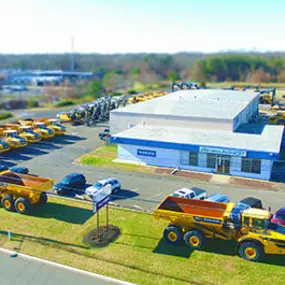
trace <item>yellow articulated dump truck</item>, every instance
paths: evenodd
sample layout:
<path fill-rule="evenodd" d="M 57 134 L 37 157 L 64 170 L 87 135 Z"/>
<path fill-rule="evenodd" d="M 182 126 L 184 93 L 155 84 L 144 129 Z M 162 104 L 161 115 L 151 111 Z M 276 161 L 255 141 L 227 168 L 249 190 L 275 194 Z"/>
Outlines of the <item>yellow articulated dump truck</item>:
<path fill-rule="evenodd" d="M 27 140 L 24 138 L 19 136 L 17 131 L 15 130 L 0 127 L 0 134 L 3 140 L 12 148 L 19 148 L 27 146 Z"/>
<path fill-rule="evenodd" d="M 65 134 L 66 130 L 66 127 L 61 124 L 59 119 L 53 119 L 45 118 L 38 121 L 43 122 L 47 125 L 48 128 L 52 129 L 55 135 L 61 135 Z"/>
<path fill-rule="evenodd" d="M 32 127 L 33 132 L 35 132 L 39 134 L 42 139 L 48 139 L 54 136 L 54 131 L 50 128 L 48 128 L 44 122 L 35 121 L 31 119 L 28 119 L 24 120 L 20 120 L 19 123 L 24 126 L 28 126 Z"/>
<path fill-rule="evenodd" d="M 16 130 L 18 133 L 19 137 L 25 138 L 29 143 L 35 143 L 40 141 L 41 139 L 40 135 L 32 130 L 32 127 L 28 126 L 22 126 L 19 124 L 13 123 L 15 124 L 7 124 L 4 126 L 8 129 Z"/>
<path fill-rule="evenodd" d="M 21 174 L 8 171 L 0 174 L 0 194 L 1 206 L 8 211 L 13 211 L 15 210 L 19 213 L 23 214 L 27 213 L 31 210 L 31 206 L 37 204 L 41 205 L 47 203 L 47 195 L 45 192 L 53 187 L 54 183 L 51 179 L 34 176 L 26 174 Z"/>
<path fill-rule="evenodd" d="M 3 140 L 0 140 L 0 153 L 3 153 L 9 151 L 11 148 L 8 143 Z"/>
<path fill-rule="evenodd" d="M 164 232 L 164 239 L 171 244 L 179 244 L 184 242 L 191 248 L 201 250 L 205 245 L 207 239 L 219 239 L 235 241 L 239 255 L 246 260 L 255 261 L 261 261 L 266 254 L 285 254 L 285 228 L 276 224 L 270 223 L 271 213 L 266 210 L 252 208 L 244 209 L 240 208 L 234 203 L 221 203 L 209 201 L 195 200 L 172 196 L 168 196 L 162 202 L 154 211 L 154 217 L 158 219 L 164 219 L 168 221 L 169 225 Z"/>

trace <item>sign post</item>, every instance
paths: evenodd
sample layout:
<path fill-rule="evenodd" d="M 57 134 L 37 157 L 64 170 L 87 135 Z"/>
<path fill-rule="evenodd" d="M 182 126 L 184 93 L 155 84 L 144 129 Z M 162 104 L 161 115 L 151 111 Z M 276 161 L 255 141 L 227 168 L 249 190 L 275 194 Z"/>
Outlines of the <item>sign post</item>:
<path fill-rule="evenodd" d="M 100 222 L 99 217 L 99 210 L 105 206 L 106 204 L 106 227 L 108 230 L 108 222 L 109 224 L 108 218 L 109 220 L 108 213 L 108 204 L 110 200 L 112 191 L 111 186 L 112 185 L 107 185 L 93 195 L 93 212 L 96 213 L 97 213 L 97 238 L 100 239 L 100 235 L 99 222 Z"/>

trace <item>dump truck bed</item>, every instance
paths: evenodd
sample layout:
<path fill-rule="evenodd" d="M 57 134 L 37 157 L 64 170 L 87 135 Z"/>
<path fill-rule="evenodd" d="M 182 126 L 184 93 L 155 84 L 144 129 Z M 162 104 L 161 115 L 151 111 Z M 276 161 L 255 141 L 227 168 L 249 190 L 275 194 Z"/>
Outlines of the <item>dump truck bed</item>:
<path fill-rule="evenodd" d="M 0 182 L 27 188 L 30 188 L 31 190 L 44 191 L 51 189 L 53 186 L 53 180 L 46 178 L 28 175 L 27 174 L 11 173 L 8 172 L 1 175 L 0 176 Z"/>
<path fill-rule="evenodd" d="M 156 209 L 153 214 L 158 218 L 167 218 L 181 215 L 185 216 L 189 215 L 195 219 L 203 218 L 219 220 L 222 222 L 225 216 L 228 216 L 234 206 L 234 203 L 228 203 L 228 204 L 202 200 L 197 200 L 178 197 L 168 196 L 162 202 Z"/>

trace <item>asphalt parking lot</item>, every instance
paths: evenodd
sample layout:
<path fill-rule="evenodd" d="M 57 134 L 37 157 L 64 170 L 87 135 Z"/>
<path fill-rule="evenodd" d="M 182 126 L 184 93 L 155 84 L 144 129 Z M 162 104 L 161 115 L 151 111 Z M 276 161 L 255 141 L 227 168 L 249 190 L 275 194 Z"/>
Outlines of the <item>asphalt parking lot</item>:
<path fill-rule="evenodd" d="M 285 196 L 285 192 L 279 192 L 269 191 L 262 189 L 252 189 L 245 187 L 221 184 L 221 185 L 191 180 L 183 178 L 162 176 L 120 171 L 76 164 L 75 165 L 74 160 L 86 152 L 95 148 L 102 144 L 98 137 L 98 133 L 107 125 L 102 123 L 90 128 L 84 126 L 68 127 L 67 135 L 55 137 L 47 141 L 42 141 L 38 143 L 29 145 L 25 148 L 11 151 L 1 155 L 1 163 L 10 167 L 15 165 L 28 167 L 31 173 L 50 178 L 57 182 L 66 175 L 72 172 L 80 172 L 84 174 L 89 184 L 95 183 L 97 180 L 113 176 L 119 179 L 122 185 L 122 190 L 114 200 L 115 204 L 147 210 L 153 210 L 164 197 L 180 187 L 191 186 L 195 186 L 203 188 L 207 190 L 209 194 L 217 192 L 227 194 L 232 201 L 237 201 L 242 198 L 250 196 L 257 197 L 263 200 L 265 206 L 271 206 L 273 210 L 284 206 Z"/>

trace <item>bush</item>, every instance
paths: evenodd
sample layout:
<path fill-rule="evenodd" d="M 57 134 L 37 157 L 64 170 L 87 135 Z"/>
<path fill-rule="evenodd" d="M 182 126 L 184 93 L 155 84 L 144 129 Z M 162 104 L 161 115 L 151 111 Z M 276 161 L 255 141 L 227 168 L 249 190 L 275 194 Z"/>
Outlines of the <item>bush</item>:
<path fill-rule="evenodd" d="M 8 112 L 2 112 L 4 113 L 0 113 L 0 120 L 4 120 L 12 117 L 13 116 L 12 113 Z"/>
<path fill-rule="evenodd" d="M 123 94 L 121 92 L 117 91 L 118 92 L 114 92 L 110 95 L 113 96 L 121 96 Z"/>
<path fill-rule="evenodd" d="M 61 107 L 70 106 L 75 104 L 75 102 L 71 100 L 63 100 L 65 101 L 61 101 L 56 104 L 56 107 Z"/>
<path fill-rule="evenodd" d="M 16 100 L 9 100 L 6 105 L 5 107 L 8 109 L 23 109 L 27 107 L 28 103 L 27 101 L 23 100 L 18 100 L 14 99 Z"/>
<path fill-rule="evenodd" d="M 129 89 L 127 93 L 130 95 L 138 94 L 137 93 L 137 91 L 133 89 L 130 89 L 130 91 Z"/>
<path fill-rule="evenodd" d="M 31 99 L 31 100 L 28 101 L 28 107 L 31 108 L 35 108 L 39 107 L 39 102 L 36 100 Z"/>

